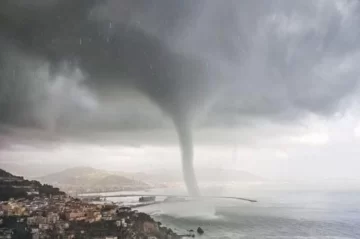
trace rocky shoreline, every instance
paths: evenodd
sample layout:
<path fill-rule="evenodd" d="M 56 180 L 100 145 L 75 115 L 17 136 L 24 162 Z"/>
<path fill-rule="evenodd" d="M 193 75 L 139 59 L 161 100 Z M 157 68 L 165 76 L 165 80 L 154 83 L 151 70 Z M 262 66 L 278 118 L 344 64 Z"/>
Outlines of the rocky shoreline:
<path fill-rule="evenodd" d="M 175 233 L 172 229 L 162 226 L 161 222 L 156 221 L 149 215 L 145 213 L 139 212 L 128 207 L 122 207 L 118 209 L 118 216 L 122 218 L 122 224 L 124 229 L 124 233 L 122 234 L 123 238 L 149 238 L 156 239 L 154 238 L 163 239 L 178 239 L 186 237 L 191 237 L 191 234 L 185 235 L 179 235 Z"/>
<path fill-rule="evenodd" d="M 130 211 L 130 214 L 134 215 L 133 219 L 135 223 L 139 223 L 144 225 L 144 229 L 147 226 L 151 228 L 150 231 L 155 230 L 151 232 L 153 234 L 151 238 L 156 239 L 154 238 L 163 239 L 194 238 L 196 235 L 194 230 L 189 230 L 187 234 L 178 234 L 176 233 L 171 229 L 167 227 L 162 226 L 162 222 L 157 222 L 149 215 L 145 213 L 139 213 L 136 211 Z M 198 227 L 196 231 L 198 235 L 200 235 L 204 234 L 204 230 L 200 227 Z M 138 235 L 140 239 L 142 235 Z M 144 239 L 145 238 L 149 238 L 145 235 Z"/>

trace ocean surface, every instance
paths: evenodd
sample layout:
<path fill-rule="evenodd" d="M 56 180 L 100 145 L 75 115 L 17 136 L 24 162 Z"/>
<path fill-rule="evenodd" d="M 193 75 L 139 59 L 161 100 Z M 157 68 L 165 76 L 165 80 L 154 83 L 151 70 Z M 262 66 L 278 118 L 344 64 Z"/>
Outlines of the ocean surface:
<path fill-rule="evenodd" d="M 256 191 L 249 192 L 245 195 L 233 189 L 229 192 L 221 192 L 226 195 L 237 196 L 245 196 L 257 199 L 257 203 L 244 202 L 233 200 L 211 200 L 167 203 L 148 206 L 139 208 L 139 210 L 150 214 L 156 219 L 180 234 L 184 234 L 191 229 L 195 230 L 200 226 L 206 233 L 200 238 L 234 238 L 267 239 L 275 238 L 288 239 L 345 239 L 349 238 L 360 239 L 360 191 L 287 191 L 282 190 Z M 114 200 L 124 200 L 116 197 Z"/>

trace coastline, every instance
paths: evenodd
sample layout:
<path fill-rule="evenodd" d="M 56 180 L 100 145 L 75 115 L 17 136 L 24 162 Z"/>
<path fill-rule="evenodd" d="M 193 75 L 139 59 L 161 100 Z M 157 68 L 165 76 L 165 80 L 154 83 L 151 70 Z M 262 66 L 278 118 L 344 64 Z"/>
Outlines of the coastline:
<path fill-rule="evenodd" d="M 98 205 L 65 195 L 58 195 L 49 197 L 41 196 L 29 199 L 22 198 L 5 201 L 0 202 L 0 237 L 9 238 L 5 236 L 21 238 L 102 238 L 130 239 L 132 238 L 147 239 L 177 239 L 189 237 L 194 237 L 191 235 L 179 235 L 169 228 L 164 226 L 146 213 L 137 211 L 132 208 L 110 204 Z"/>
<path fill-rule="evenodd" d="M 129 206 L 119 205 L 109 202 L 98 204 L 79 199 L 63 192 L 58 189 L 46 184 L 42 184 L 37 181 L 32 181 L 26 180 L 22 177 L 18 177 L 0 169 L 0 184 L 1 188 L 0 199 L 0 238 L 22 238 L 26 239 L 35 238 L 98 238 L 125 239 L 129 238 L 150 239 L 174 239 L 183 238 L 184 236 L 178 235 L 171 229 L 154 220 L 149 214 L 135 210 Z"/>
<path fill-rule="evenodd" d="M 178 239 L 187 237 L 192 235 L 179 235 L 169 228 L 161 225 L 163 224 L 157 221 L 148 214 L 134 210 L 129 207 L 121 207 L 117 209 L 117 214 L 123 221 L 123 225 L 125 229 L 122 238 L 134 238 L 129 236 L 136 236 L 136 238 L 143 238 L 174 239 Z"/>
<path fill-rule="evenodd" d="M 159 204 L 162 202 L 152 202 L 150 203 L 141 203 L 132 205 L 128 205 L 106 204 L 106 203 L 102 205 L 107 206 L 113 206 L 117 208 L 116 211 L 118 216 L 123 219 L 126 218 L 128 219 L 128 225 L 136 225 L 137 231 L 133 233 L 138 235 L 136 236 L 144 236 L 141 232 L 148 232 L 149 236 L 155 236 L 149 238 L 167 239 L 193 238 L 195 235 L 191 229 L 188 234 L 179 234 L 174 232 L 174 228 L 170 228 L 169 226 L 166 226 L 161 222 L 155 219 L 149 214 L 145 212 L 138 211 L 139 208 Z M 126 232 L 125 234 L 121 236 L 126 236 Z M 138 226 L 142 224 L 144 226 Z M 142 227 L 145 230 L 141 230 Z M 120 237 L 123 238 L 128 238 L 126 237 Z M 148 227 L 148 229 L 144 228 Z M 150 237 L 146 237 L 144 238 L 148 238 Z"/>

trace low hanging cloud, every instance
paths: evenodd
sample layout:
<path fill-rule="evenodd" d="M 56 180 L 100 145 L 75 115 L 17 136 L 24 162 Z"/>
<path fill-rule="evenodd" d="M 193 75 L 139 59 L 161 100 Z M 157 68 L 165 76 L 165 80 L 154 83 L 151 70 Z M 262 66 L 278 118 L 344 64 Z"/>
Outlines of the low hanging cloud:
<path fill-rule="evenodd" d="M 309 113 L 327 116 L 346 109 L 344 105 L 352 101 L 357 101 L 358 88 L 359 36 L 359 3 L 355 0 L 305 0 L 300 2 L 286 1 L 242 1 L 230 0 L 225 3 L 213 0 L 207 1 L 181 1 L 79 0 L 74 6 L 70 0 L 36 1 L 31 4 L 21 0 L 5 0 L 0 5 L 1 76 L 0 119 L 1 123 L 49 128 L 53 130 L 67 127 L 79 118 L 93 118 L 98 126 L 108 127 L 109 117 L 116 119 L 120 113 L 105 113 L 110 105 L 114 106 L 124 98 L 122 92 L 132 89 L 139 92 L 153 103 L 172 120 L 178 132 L 184 160 L 184 170 L 189 183 L 195 181 L 192 166 L 192 126 L 199 117 L 206 117 L 201 122 L 209 127 L 223 124 L 236 115 L 243 120 L 262 119 L 280 121 L 292 121 L 303 118 Z M 148 120 L 140 121 L 127 125 L 128 130 L 142 127 Z M 91 120 L 84 120 L 83 129 L 94 124 Z M 195 185 L 190 191 L 198 193 Z M 159 120 L 159 127 L 167 124 Z"/>

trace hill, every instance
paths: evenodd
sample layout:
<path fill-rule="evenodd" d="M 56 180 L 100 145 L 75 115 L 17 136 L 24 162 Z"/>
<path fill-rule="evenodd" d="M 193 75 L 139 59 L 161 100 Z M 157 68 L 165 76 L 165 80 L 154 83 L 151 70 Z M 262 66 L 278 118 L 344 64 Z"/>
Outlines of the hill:
<path fill-rule="evenodd" d="M 0 177 L 5 177 L 3 178 L 8 177 L 16 177 L 11 174 L 2 169 L 0 169 Z"/>
<path fill-rule="evenodd" d="M 50 184 L 55 185 L 67 191 L 74 192 L 88 192 L 111 191 L 130 190 L 134 190 L 145 189 L 149 187 L 148 185 L 140 181 L 131 179 L 127 177 L 123 176 L 119 173 L 96 169 L 89 167 L 74 167 L 76 168 L 71 168 L 55 173 L 51 174 L 38 178 L 39 181 Z"/>
<path fill-rule="evenodd" d="M 256 182 L 263 181 L 264 178 L 245 171 L 228 169 L 210 168 L 202 168 L 196 170 L 196 174 L 197 178 L 200 183 L 215 182 L 220 182 L 218 183 L 227 182 Z M 173 170 L 157 170 L 151 172 L 143 173 L 139 173 L 133 174 L 133 177 L 139 180 L 150 182 L 158 183 L 175 182 L 182 182 L 183 180 L 182 172 Z"/>
<path fill-rule="evenodd" d="M 231 181 L 238 182 L 255 182 L 262 181 L 265 179 L 261 177 L 253 174 L 246 171 L 231 169 L 207 168 L 202 169 L 197 171 L 199 179 L 199 180 L 207 182 L 213 181 L 222 182 L 227 182 Z"/>
<path fill-rule="evenodd" d="M 29 198 L 40 195 L 50 196 L 51 195 L 61 195 L 65 193 L 56 188 L 49 185 L 45 184 L 44 185 L 39 182 L 35 180 L 27 180 L 22 177 L 15 176 L 8 172 L 4 170 L 0 169 L 0 201 L 6 201 L 12 198 L 16 199 L 21 198 Z"/>

